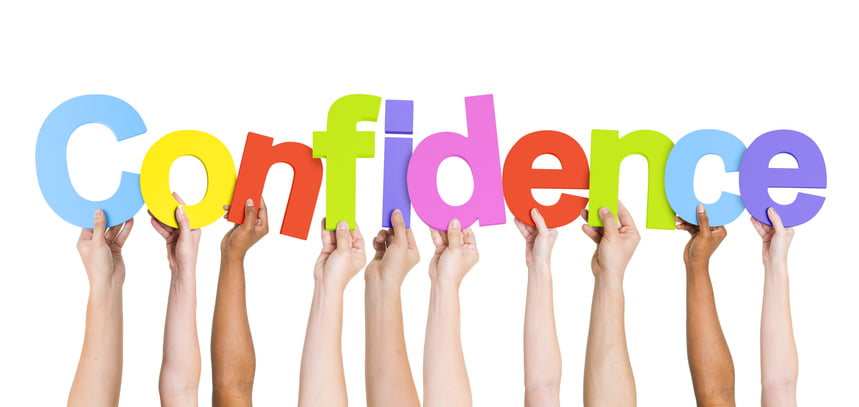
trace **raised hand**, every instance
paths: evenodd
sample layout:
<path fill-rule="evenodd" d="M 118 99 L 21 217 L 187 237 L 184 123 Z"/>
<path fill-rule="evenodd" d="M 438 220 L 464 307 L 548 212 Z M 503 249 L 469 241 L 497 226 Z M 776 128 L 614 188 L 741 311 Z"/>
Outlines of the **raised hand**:
<path fill-rule="evenodd" d="M 679 217 L 674 217 L 677 223 L 676 228 L 690 233 L 691 237 L 684 250 L 683 255 L 684 261 L 687 266 L 706 266 L 709 262 L 710 257 L 727 235 L 727 232 L 724 226 L 712 227 L 709 226 L 709 219 L 703 205 L 699 204 L 697 208 L 697 215 L 698 225 L 691 224 Z"/>
<path fill-rule="evenodd" d="M 470 228 L 461 231 L 459 219 L 452 219 L 449 223 L 447 233 L 431 228 L 431 236 L 436 249 L 433 257 L 430 262 L 429 273 L 431 278 L 440 282 L 453 283 L 458 287 L 466 273 L 476 264 L 479 259 L 475 235 Z"/>
<path fill-rule="evenodd" d="M 94 229 L 82 229 L 77 245 L 78 251 L 88 276 L 91 285 L 109 283 L 122 286 L 125 276 L 125 265 L 121 254 L 121 250 L 132 229 L 134 221 L 133 217 L 122 224 L 105 229 L 106 219 L 103 210 L 96 210 L 94 216 Z"/>
<path fill-rule="evenodd" d="M 396 209 L 391 216 L 393 228 L 388 230 L 381 230 L 373 240 L 375 255 L 366 268 L 365 277 L 368 281 L 374 279 L 380 279 L 398 286 L 402 283 L 406 275 L 419 262 L 420 257 L 412 230 L 406 227 L 401 211 Z"/>
<path fill-rule="evenodd" d="M 793 227 L 785 228 L 780 217 L 776 212 L 774 208 L 769 208 L 767 213 L 772 225 L 767 225 L 754 218 L 751 218 L 752 223 L 762 239 L 763 244 L 762 249 L 762 254 L 763 262 L 766 267 L 775 266 L 782 266 L 786 267 L 787 263 L 788 250 L 794 234 Z"/>
<path fill-rule="evenodd" d="M 558 234 L 556 229 L 550 229 L 546 227 L 545 221 L 537 209 L 535 208 L 531 210 L 531 216 L 537 227 L 526 224 L 518 219 L 513 220 L 526 242 L 526 263 L 529 269 L 539 266 L 548 266 L 550 260 L 553 247 Z"/>
<path fill-rule="evenodd" d="M 174 192 L 173 197 L 182 204 L 177 207 L 175 214 L 179 229 L 168 226 L 160 221 L 150 212 L 151 217 L 151 223 L 155 229 L 166 241 L 167 253 L 168 260 L 171 271 L 176 272 L 190 268 L 195 268 L 199 244 L 201 233 L 200 229 L 190 229 L 189 221 L 184 211 L 184 201 Z"/>
<path fill-rule="evenodd" d="M 223 255 L 235 255 L 242 258 L 249 249 L 264 236 L 268 233 L 268 226 L 267 209 L 264 201 L 261 197 L 259 210 L 255 211 L 252 198 L 246 201 L 244 222 L 240 224 L 235 224 L 233 228 L 228 231 L 223 238 L 221 244 L 221 250 Z M 228 213 L 231 205 L 225 205 L 224 208 Z"/>
<path fill-rule="evenodd" d="M 353 231 L 348 230 L 348 225 L 344 220 L 338 223 L 336 231 L 329 231 L 325 229 L 325 219 L 323 219 L 321 235 L 323 246 L 315 264 L 314 277 L 317 282 L 323 282 L 344 289 L 346 285 L 366 263 L 366 256 L 363 238 L 358 227 Z"/>
<path fill-rule="evenodd" d="M 599 215 L 604 227 L 594 227 L 586 224 L 582 227 L 585 234 L 598 244 L 592 259 L 592 270 L 595 275 L 605 272 L 614 275 L 620 273 L 621 277 L 640 239 L 638 231 L 630 214 L 622 203 L 618 203 L 618 211 L 619 225 L 609 209 L 604 207 L 599 209 Z M 586 221 L 588 215 L 587 210 L 582 210 L 582 216 Z"/>

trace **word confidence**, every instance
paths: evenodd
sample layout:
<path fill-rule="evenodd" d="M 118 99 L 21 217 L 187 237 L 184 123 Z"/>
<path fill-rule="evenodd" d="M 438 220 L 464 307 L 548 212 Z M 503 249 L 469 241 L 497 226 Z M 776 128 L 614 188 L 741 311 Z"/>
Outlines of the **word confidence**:
<path fill-rule="evenodd" d="M 705 205 L 712 226 L 728 224 L 746 209 L 755 218 L 769 225 L 766 209 L 775 206 L 787 227 L 801 224 L 813 218 L 823 205 L 824 197 L 799 192 L 794 202 L 782 206 L 771 199 L 768 188 L 826 188 L 826 167 L 821 151 L 809 137 L 795 130 L 775 130 L 761 135 L 747 147 L 735 135 L 719 130 L 698 130 L 685 135 L 676 144 L 664 134 L 650 130 L 637 130 L 621 137 L 616 130 L 592 130 L 590 164 L 579 142 L 559 131 L 538 131 L 523 136 L 509 151 L 502 170 L 498 145 L 493 95 L 465 97 L 467 135 L 451 132 L 432 133 L 412 149 L 414 103 L 407 100 L 386 100 L 382 226 L 390 226 L 390 213 L 399 207 L 409 225 L 411 206 L 426 225 L 445 230 L 448 220 L 456 216 L 465 228 L 478 221 L 481 226 L 506 223 L 504 200 L 514 216 L 532 225 L 529 210 L 537 206 L 551 228 L 571 223 L 583 207 L 590 205 L 590 225 L 601 226 L 596 209 L 604 206 L 616 213 L 621 160 L 634 153 L 644 156 L 648 163 L 647 229 L 674 229 L 674 213 L 691 222 L 696 221 L 693 179 L 698 160 L 711 153 L 721 158 L 726 172 L 739 172 L 740 195 L 723 192 L 718 201 Z M 237 175 L 232 155 L 220 140 L 204 131 L 184 130 L 169 133 L 152 145 L 145 157 L 139 174 L 123 172 L 118 190 L 105 201 L 89 201 L 75 192 L 69 176 L 66 149 L 72 133 L 82 125 L 96 123 L 110 128 L 118 142 L 144 133 L 147 129 L 137 111 L 123 100 L 108 95 L 86 95 L 67 100 L 48 115 L 41 128 L 35 149 L 38 181 L 46 201 L 59 216 L 78 227 L 91 228 L 94 209 L 104 209 L 110 227 L 133 217 L 144 204 L 163 223 L 175 226 L 174 211 L 178 204 L 169 189 L 169 172 L 173 161 L 183 156 L 194 156 L 202 162 L 207 172 L 207 191 L 202 201 L 185 209 L 194 229 L 215 222 L 223 213 L 222 205 L 232 203 L 227 219 L 238 224 L 244 221 L 243 202 L 251 198 L 258 204 L 269 168 L 279 162 L 291 165 L 295 173 L 281 228 L 282 234 L 306 240 L 324 174 L 321 158 L 326 158 L 326 227 L 333 230 L 340 219 L 355 227 L 356 159 L 375 157 L 375 131 L 356 131 L 356 123 L 377 120 L 382 101 L 381 97 L 356 94 L 337 99 L 329 109 L 326 130 L 313 133 L 312 148 L 294 141 L 274 145 L 272 138 L 249 132 Z M 445 159 L 456 156 L 469 164 L 475 184 L 471 198 L 460 206 L 449 205 L 440 196 L 437 181 L 438 168 Z M 564 189 L 590 189 L 590 198 L 563 193 L 554 205 L 541 205 L 532 197 L 532 188 Z M 561 164 L 561 169 L 532 169 L 534 160 L 545 153 L 555 156 Z M 796 158 L 797 168 L 769 168 L 771 157 L 785 153 Z"/>

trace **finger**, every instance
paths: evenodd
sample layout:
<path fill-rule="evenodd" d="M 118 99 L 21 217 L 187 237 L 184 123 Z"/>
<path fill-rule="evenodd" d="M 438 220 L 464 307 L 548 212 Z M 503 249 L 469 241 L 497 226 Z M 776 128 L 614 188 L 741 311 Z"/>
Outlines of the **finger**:
<path fill-rule="evenodd" d="M 256 215 L 256 211 L 254 209 L 254 204 L 252 199 L 247 199 L 245 207 L 245 216 L 243 224 L 242 222 L 243 227 L 248 228 L 252 228 L 255 224 L 257 219 Z"/>
<path fill-rule="evenodd" d="M 476 246 L 476 235 L 472 229 L 468 228 L 463 231 L 463 242 L 467 245 Z"/>
<path fill-rule="evenodd" d="M 448 247 L 453 248 L 458 248 L 462 246 L 463 242 L 463 233 L 461 229 L 461 225 L 459 219 L 453 218 L 449 223 L 447 233 L 448 243 Z"/>
<path fill-rule="evenodd" d="M 395 242 L 402 245 L 406 245 L 407 243 L 405 222 L 401 210 L 397 209 L 393 212 L 391 219 L 394 234 L 393 238 Z"/>
<path fill-rule="evenodd" d="M 380 260 L 382 259 L 386 250 L 385 238 L 386 234 L 385 230 L 380 230 L 379 232 L 373 240 L 373 246 L 376 252 L 375 255 L 375 259 Z"/>
<path fill-rule="evenodd" d="M 594 227 L 583 223 L 582 228 L 583 232 L 596 243 L 600 242 L 602 235 L 600 232 L 600 228 Z"/>
<path fill-rule="evenodd" d="M 417 247 L 416 241 L 413 232 L 411 228 L 407 228 L 406 231 L 407 240 L 408 248 L 411 249 L 416 249 Z"/>
<path fill-rule="evenodd" d="M 155 229 L 163 238 L 168 239 L 172 233 L 172 229 L 166 226 L 154 217 L 151 218 L 151 223 Z"/>
<path fill-rule="evenodd" d="M 697 207 L 697 217 L 699 229 L 700 233 L 704 236 L 710 236 L 710 229 L 709 218 L 703 205 L 699 204 Z"/>
<path fill-rule="evenodd" d="M 760 221 L 753 217 L 749 217 L 754 227 L 758 233 L 762 238 L 766 236 L 767 232 L 765 225 L 760 222 Z"/>
<path fill-rule="evenodd" d="M 514 218 L 514 223 L 522 235 L 523 237 L 527 239 L 531 234 L 531 233 L 528 228 L 529 225 L 527 225 L 523 222 L 517 218 Z"/>
<path fill-rule="evenodd" d="M 175 214 L 178 225 L 179 226 L 180 234 L 184 234 L 185 233 L 190 232 L 190 227 L 189 220 L 185 212 L 184 208 L 184 204 L 177 206 Z"/>
<path fill-rule="evenodd" d="M 780 217 L 777 213 L 774 207 L 770 207 L 767 211 L 767 214 L 772 225 L 776 233 L 782 233 L 785 229 L 783 225 L 782 219 Z"/>
<path fill-rule="evenodd" d="M 434 228 L 430 227 L 431 237 L 432 240 L 435 247 L 438 248 L 444 246 L 444 242 L 442 236 L 442 232 Z"/>
<path fill-rule="evenodd" d="M 603 236 L 611 240 L 618 235 L 618 228 L 617 223 L 613 215 L 609 209 L 605 207 L 601 207 L 599 210 L 599 217 L 603 225 Z"/>
<path fill-rule="evenodd" d="M 588 221 L 588 217 L 589 213 L 587 209 L 583 209 L 580 211 L 580 215 L 581 217 L 585 222 L 586 224 Z"/>
<path fill-rule="evenodd" d="M 263 224 L 267 225 L 268 222 L 267 217 L 267 208 L 264 200 L 261 195 L 259 202 L 259 207 L 257 213 L 257 219 L 264 223 Z"/>
<path fill-rule="evenodd" d="M 345 221 L 340 221 L 337 225 L 335 233 L 336 245 L 336 249 L 342 251 L 348 251 L 352 246 L 352 237 L 349 230 L 348 223 Z"/>
<path fill-rule="evenodd" d="M 107 228 L 104 237 L 105 241 L 109 243 L 113 241 L 122 228 L 122 224 L 118 225 L 117 225 Z"/>
<path fill-rule="evenodd" d="M 622 226 L 631 226 L 632 228 L 637 230 L 633 219 L 631 214 L 623 204 L 619 200 L 618 205 L 618 218 Z"/>
<path fill-rule="evenodd" d="M 92 240 L 104 242 L 105 240 L 105 234 L 106 218 L 103 211 L 99 209 L 97 209 L 94 214 L 94 220 L 93 233 Z"/>
<path fill-rule="evenodd" d="M 533 208 L 531 211 L 531 215 L 532 219 L 535 223 L 537 231 L 541 234 L 547 233 L 548 231 L 545 221 L 541 214 L 539 212 L 537 208 Z"/>
<path fill-rule="evenodd" d="M 125 222 L 122 226 L 122 228 L 113 241 L 117 245 L 121 247 L 123 246 L 125 242 L 129 235 L 134 223 L 134 218 L 131 218 Z"/>
<path fill-rule="evenodd" d="M 173 192 L 172 195 L 181 205 L 185 205 L 185 203 L 183 199 L 181 198 L 177 192 Z"/>
<path fill-rule="evenodd" d="M 228 205 L 223 205 L 223 210 L 224 208 L 225 213 L 223 216 L 224 219 L 228 219 L 231 206 L 230 204 L 226 204 Z"/>
<path fill-rule="evenodd" d="M 93 232 L 93 231 L 94 230 L 90 229 L 83 228 L 79 237 L 79 241 L 90 240 L 91 240 Z"/>
<path fill-rule="evenodd" d="M 357 222 L 356 222 L 354 230 L 350 232 L 352 242 L 351 247 L 355 249 L 363 250 L 365 246 L 364 240 Z"/>

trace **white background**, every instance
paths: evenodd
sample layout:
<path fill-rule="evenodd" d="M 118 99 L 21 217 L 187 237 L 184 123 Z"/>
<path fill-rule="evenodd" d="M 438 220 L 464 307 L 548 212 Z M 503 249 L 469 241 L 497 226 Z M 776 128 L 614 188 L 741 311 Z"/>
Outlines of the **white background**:
<path fill-rule="evenodd" d="M 75 132 L 68 150 L 73 185 L 89 200 L 112 196 L 122 170 L 137 172 L 147 148 L 166 133 L 187 128 L 209 132 L 225 142 L 238 163 L 249 130 L 283 141 L 311 142 L 312 131 L 324 130 L 328 107 L 339 96 L 357 92 L 415 101 L 415 142 L 437 131 L 465 131 L 463 96 L 493 93 L 502 158 L 518 138 L 534 130 L 560 130 L 572 136 L 589 152 L 591 129 L 658 130 L 675 140 L 696 129 L 715 128 L 733 133 L 747 144 L 763 132 L 784 128 L 802 131 L 820 144 L 830 177 L 824 207 L 812 221 L 797 228 L 790 259 L 792 307 L 800 364 L 799 403 L 818 406 L 851 404 L 857 379 L 857 268 L 852 258 L 857 241 L 852 223 L 857 196 L 854 146 L 857 103 L 856 13 L 850 2 L 516 2 L 379 2 L 278 4 L 191 2 L 29 2 L 0 5 L 0 117 L 4 234 L 0 294 L 0 405 L 63 405 L 81 349 L 88 285 L 75 246 L 79 230 L 54 215 L 41 196 L 35 174 L 34 143 L 43 120 L 59 103 L 78 95 L 98 93 L 120 97 L 139 110 L 149 132 L 117 144 L 106 129 L 91 124 Z M 463 345 L 476 406 L 520 405 L 523 391 L 522 338 L 526 276 L 521 238 L 508 212 L 508 224 L 476 230 L 482 260 L 467 276 L 461 289 Z M 626 274 L 626 328 L 640 406 L 686 406 L 695 403 L 685 355 L 685 279 L 681 253 L 688 236 L 681 231 L 642 230 L 642 240 Z M 248 309 L 258 358 L 254 398 L 259 405 L 292 404 L 297 400 L 299 362 L 312 290 L 312 264 L 320 245 L 315 227 L 325 211 L 323 186 L 308 242 L 272 233 L 250 252 L 247 263 Z M 125 350 L 122 405 L 155 405 L 169 277 L 162 242 L 142 209 L 124 253 L 129 268 L 125 285 Z M 759 321 L 763 279 L 758 238 L 745 215 L 728 226 L 729 235 L 715 255 L 711 267 L 720 318 L 735 364 L 738 405 L 759 403 Z M 579 405 L 593 279 L 588 266 L 593 245 L 580 231 L 581 219 L 561 229 L 554 256 L 555 306 L 564 366 L 562 404 Z M 210 403 L 209 339 L 218 268 L 218 243 L 230 224 L 222 220 L 204 229 L 198 269 L 198 323 L 203 362 L 199 401 Z M 425 224 L 414 222 L 423 258 L 403 284 L 406 342 L 419 391 L 429 282 L 426 270 L 432 247 Z M 350 403 L 364 406 L 363 280 L 359 274 L 346 289 L 343 350 Z M 383 139 L 382 114 L 377 129 L 376 159 L 359 159 L 357 218 L 368 239 L 380 225 Z M 622 164 L 621 196 L 642 228 L 645 214 L 644 159 L 635 156 Z M 722 174 L 719 159 L 706 158 L 699 168 L 698 197 L 713 202 L 722 188 L 737 191 L 736 176 Z M 277 231 L 292 171 L 286 165 L 273 168 L 264 192 L 272 214 L 271 229 Z M 190 158 L 178 161 L 170 182 L 191 201 L 203 197 L 203 169 Z M 472 181 L 461 174 L 465 164 L 453 160 L 441 170 L 442 194 L 453 202 L 467 199 Z M 795 190 L 774 195 L 789 204 Z M 558 196 L 552 192 L 538 195 L 547 204 Z"/>

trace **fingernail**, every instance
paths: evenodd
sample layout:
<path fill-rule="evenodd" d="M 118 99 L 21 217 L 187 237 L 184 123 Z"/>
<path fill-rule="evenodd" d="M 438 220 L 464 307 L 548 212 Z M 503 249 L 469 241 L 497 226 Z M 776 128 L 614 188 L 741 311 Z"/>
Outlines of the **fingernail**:
<path fill-rule="evenodd" d="M 609 209 L 605 207 L 601 207 L 599 210 L 599 213 L 605 215 L 610 213 L 610 211 Z"/>
<path fill-rule="evenodd" d="M 180 213 L 184 215 L 185 214 L 184 211 L 183 205 L 178 205 L 178 208 L 177 208 L 179 212 Z"/>
<path fill-rule="evenodd" d="M 537 208 L 532 208 L 531 211 L 531 215 L 533 216 L 537 216 L 538 212 Z"/>
<path fill-rule="evenodd" d="M 395 209 L 393 213 L 393 216 L 396 217 L 402 217 L 402 213 L 399 209 Z"/>
<path fill-rule="evenodd" d="M 253 205 L 253 201 L 252 199 L 248 199 L 246 202 L 246 205 L 250 207 L 254 206 Z"/>
<path fill-rule="evenodd" d="M 102 217 L 103 215 L 103 214 L 102 210 L 98 209 L 96 209 L 94 213 L 94 216 L 97 217 Z"/>
<path fill-rule="evenodd" d="M 343 231 L 348 230 L 348 223 L 345 221 L 340 221 L 337 226 L 337 229 Z"/>
<path fill-rule="evenodd" d="M 698 204 L 697 208 L 697 212 L 700 213 L 704 213 L 704 206 L 702 204 Z"/>
<path fill-rule="evenodd" d="M 460 223 L 458 219 L 454 218 L 451 223 L 451 227 L 456 229 L 460 228 Z"/>

